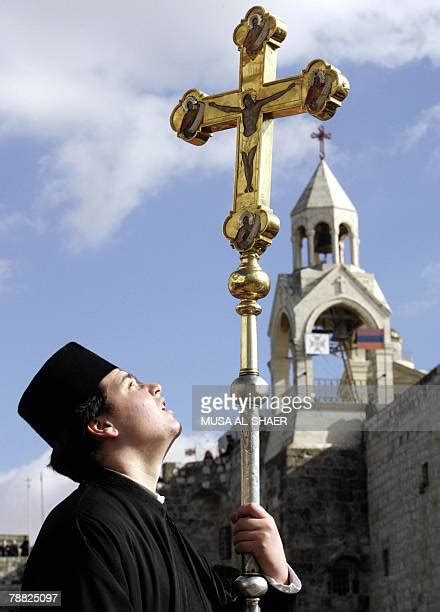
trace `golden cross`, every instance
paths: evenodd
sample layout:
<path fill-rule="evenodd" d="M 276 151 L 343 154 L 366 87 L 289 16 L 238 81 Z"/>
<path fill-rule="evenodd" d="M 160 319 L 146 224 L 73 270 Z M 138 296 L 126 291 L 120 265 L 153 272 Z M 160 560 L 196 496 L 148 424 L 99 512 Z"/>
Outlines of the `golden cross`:
<path fill-rule="evenodd" d="M 171 125 L 179 137 L 195 145 L 205 144 L 212 133 L 234 127 L 238 127 L 235 182 L 232 210 L 225 222 L 223 232 L 239 252 L 254 250 L 260 255 L 272 241 L 279 228 L 279 221 L 270 208 L 270 194 L 273 129 L 272 119 L 307 112 L 323 121 L 332 117 L 349 91 L 349 82 L 339 71 L 322 59 L 314 60 L 297 76 L 276 80 L 276 53 L 287 33 L 285 25 L 261 6 L 257 6 L 250 9 L 234 31 L 233 39 L 240 52 L 239 89 L 218 94 L 208 95 L 196 89 L 187 90 L 171 114 Z"/>
<path fill-rule="evenodd" d="M 267 383 L 259 376 L 256 317 L 262 312 L 258 300 L 266 296 L 270 288 L 270 278 L 259 266 L 259 256 L 271 243 L 279 228 L 279 220 L 270 208 L 271 162 L 274 118 L 307 112 L 322 120 L 330 119 L 350 90 L 348 80 L 335 68 L 321 59 L 313 60 L 299 76 L 276 80 L 276 53 L 286 34 L 285 25 L 259 5 L 250 9 L 234 31 L 233 38 L 240 52 L 239 88 L 235 90 L 209 96 L 196 89 L 187 90 L 171 114 L 171 125 L 179 137 L 195 145 L 204 145 L 212 133 L 237 126 L 236 168 L 233 207 L 223 226 L 223 232 L 240 254 L 240 266 L 229 277 L 228 286 L 231 294 L 241 302 L 235 307 L 241 318 L 240 345 L 240 375 L 232 384 L 231 391 L 236 397 L 255 398 L 266 394 Z M 241 428 L 240 440 L 241 454 L 241 503 L 259 502 L 259 430 L 253 423 L 253 416 L 259 416 L 252 401 L 248 415 L 251 420 Z M 242 562 L 243 575 L 234 582 L 238 591 L 244 598 L 245 610 L 259 611 L 258 601 L 267 589 L 267 582 L 260 576 L 257 561 L 249 554 L 244 552 Z"/>

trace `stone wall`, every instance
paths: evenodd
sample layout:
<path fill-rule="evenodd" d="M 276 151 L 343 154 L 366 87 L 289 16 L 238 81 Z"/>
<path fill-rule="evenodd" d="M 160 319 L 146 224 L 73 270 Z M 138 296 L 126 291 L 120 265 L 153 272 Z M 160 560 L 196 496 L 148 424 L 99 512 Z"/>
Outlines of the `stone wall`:
<path fill-rule="evenodd" d="M 366 474 L 363 447 L 357 449 L 346 449 L 330 448 L 324 450 L 287 448 L 284 457 L 278 457 L 267 465 L 267 479 L 272 482 L 279 481 L 279 492 L 268 489 L 267 493 L 278 497 L 278 512 L 280 517 L 281 531 L 289 562 L 298 572 L 303 584 L 301 595 L 298 599 L 298 611 L 317 612 L 324 610 L 334 610 L 338 612 L 355 612 L 368 609 L 368 580 L 369 562 L 368 511 L 366 495 Z M 334 579 L 341 592 L 335 592 Z M 333 577 L 334 572 L 339 572 L 339 579 Z"/>
<path fill-rule="evenodd" d="M 371 570 L 370 581 L 371 609 L 378 612 L 437 612 L 440 608 L 440 527 L 440 435 L 438 425 L 440 370 L 439 366 L 416 385 L 397 398 L 391 405 L 366 421 L 370 537 L 371 541 Z"/>

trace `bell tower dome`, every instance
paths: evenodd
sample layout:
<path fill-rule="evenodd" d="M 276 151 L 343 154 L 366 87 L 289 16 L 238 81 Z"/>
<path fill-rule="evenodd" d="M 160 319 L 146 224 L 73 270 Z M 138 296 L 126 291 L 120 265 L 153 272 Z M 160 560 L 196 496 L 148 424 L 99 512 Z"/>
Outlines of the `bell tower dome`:
<path fill-rule="evenodd" d="M 328 257 L 333 264 L 349 264 L 359 268 L 359 236 L 357 211 L 324 159 L 321 159 L 309 182 L 297 202 L 291 213 L 292 237 L 294 256 L 294 270 L 300 269 L 304 267 L 315 267 L 328 262 Z"/>

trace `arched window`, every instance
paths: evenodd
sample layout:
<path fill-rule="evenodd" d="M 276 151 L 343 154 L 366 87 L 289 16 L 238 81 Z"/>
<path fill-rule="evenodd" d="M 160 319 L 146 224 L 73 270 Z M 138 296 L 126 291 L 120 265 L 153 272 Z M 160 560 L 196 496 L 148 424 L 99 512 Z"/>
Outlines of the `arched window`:
<path fill-rule="evenodd" d="M 292 334 L 289 320 L 286 313 L 282 312 L 275 329 L 272 334 L 271 339 L 272 354 L 270 364 L 272 384 L 273 391 L 275 395 L 282 395 L 289 389 L 292 383 L 291 362 L 292 364 L 291 351 Z"/>
<path fill-rule="evenodd" d="M 328 581 L 327 583 L 329 595 L 337 595 L 341 596 L 351 594 L 359 594 L 359 578 L 358 565 L 356 561 L 349 557 L 342 557 L 333 563 L 333 564 L 328 570 Z"/>
<path fill-rule="evenodd" d="M 300 226 L 297 231 L 298 251 L 299 256 L 299 260 L 296 267 L 299 268 L 306 267 L 308 259 L 308 240 L 306 235 L 306 231 L 304 226 Z"/>
<path fill-rule="evenodd" d="M 315 228 L 314 243 L 314 252 L 319 255 L 320 261 L 327 261 L 327 255 L 332 253 L 332 241 L 329 224 L 322 222 L 317 224 Z"/>
<path fill-rule="evenodd" d="M 350 228 L 347 224 L 343 223 L 339 225 L 339 232 L 338 241 L 339 255 L 340 263 L 351 264 L 353 263 L 353 256 L 352 233 Z"/>
<path fill-rule="evenodd" d="M 231 526 L 229 525 L 225 525 L 220 527 L 219 532 L 219 556 L 222 561 L 229 560 L 231 559 L 231 543 L 232 539 Z"/>

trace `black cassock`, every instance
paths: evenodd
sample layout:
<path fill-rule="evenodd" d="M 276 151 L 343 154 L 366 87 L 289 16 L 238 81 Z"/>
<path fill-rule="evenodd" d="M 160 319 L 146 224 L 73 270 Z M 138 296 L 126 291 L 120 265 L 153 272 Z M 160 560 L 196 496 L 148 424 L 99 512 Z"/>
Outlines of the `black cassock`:
<path fill-rule="evenodd" d="M 142 486 L 122 475 L 104 468 L 97 468 L 84 483 L 49 514 L 39 534 L 26 565 L 22 590 L 61 591 L 62 609 L 77 612 L 237 612 L 243 609 L 223 584 L 220 578 L 177 527 L 167 512 L 167 508 Z M 263 612 L 292 612 L 295 608 L 296 594 L 283 593 L 271 585 L 262 603 Z"/>

